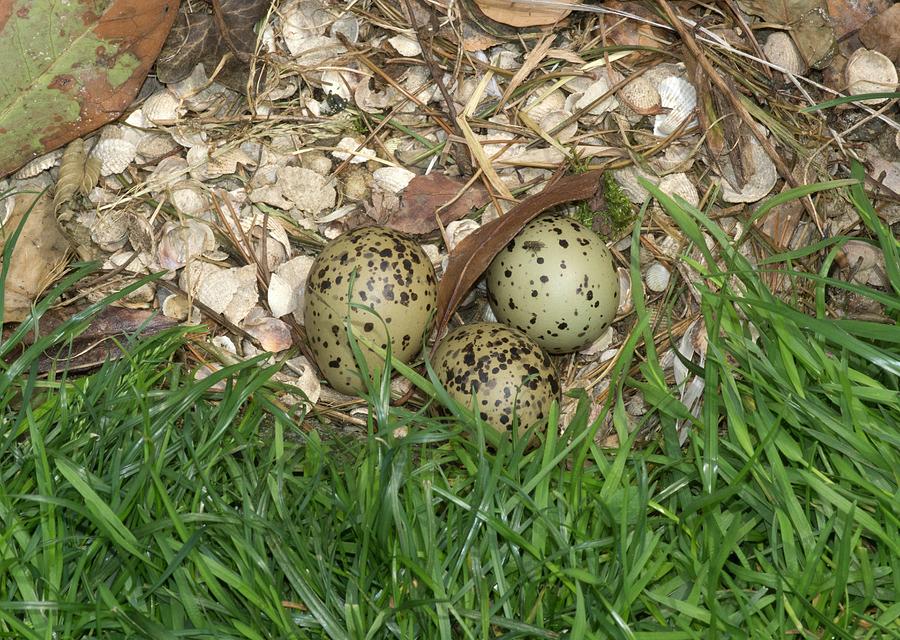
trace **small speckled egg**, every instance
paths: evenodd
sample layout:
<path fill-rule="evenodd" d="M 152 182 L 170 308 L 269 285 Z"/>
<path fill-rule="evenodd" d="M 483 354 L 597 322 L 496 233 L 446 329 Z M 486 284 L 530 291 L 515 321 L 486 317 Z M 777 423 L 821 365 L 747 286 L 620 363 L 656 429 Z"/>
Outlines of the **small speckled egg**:
<path fill-rule="evenodd" d="M 384 349 L 390 340 L 392 354 L 403 362 L 409 362 L 420 352 L 436 303 L 437 282 L 431 261 L 417 244 L 400 232 L 378 227 L 363 227 L 337 237 L 324 248 L 312 264 L 306 284 L 304 312 L 304 322 L 309 344 L 317 364 L 330 385 L 341 393 L 354 394 L 364 389 L 345 329 L 345 319 L 351 319 L 354 336 L 362 336 Z M 358 342 L 370 370 L 384 368 L 383 359 Z M 351 301 L 373 309 L 384 322 L 370 312 L 348 308 Z M 355 270 L 358 274 L 349 297 L 351 277 Z"/>
<path fill-rule="evenodd" d="M 585 347 L 598 338 L 613 320 L 618 304 L 618 282 L 611 256 L 602 239 L 594 232 L 567 216 L 552 214 L 539 217 L 530 223 L 496 256 L 485 274 L 490 304 L 498 321 L 522 331 L 552 354 L 566 353 Z"/>
<path fill-rule="evenodd" d="M 476 323 L 459 327 L 445 336 L 435 352 L 432 362 L 436 374 L 451 396 L 462 405 L 471 408 L 473 394 L 477 396 L 477 410 L 483 420 L 499 431 L 505 432 L 512 426 L 514 413 L 518 416 L 521 432 L 534 423 L 547 418 L 552 401 L 558 397 L 560 388 L 557 374 L 549 357 L 536 343 L 521 332 L 506 326 L 494 323 Z"/>

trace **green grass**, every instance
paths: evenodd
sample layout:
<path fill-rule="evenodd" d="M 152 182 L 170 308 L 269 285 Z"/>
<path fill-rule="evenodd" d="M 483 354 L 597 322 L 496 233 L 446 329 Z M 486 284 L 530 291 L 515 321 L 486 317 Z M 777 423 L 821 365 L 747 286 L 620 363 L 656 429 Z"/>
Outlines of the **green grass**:
<path fill-rule="evenodd" d="M 696 265 L 706 274 L 701 303 L 709 343 L 705 367 L 690 365 L 707 383 L 702 411 L 694 418 L 658 365 L 641 291 L 636 291 L 637 326 L 618 368 L 609 413 L 623 446 L 611 451 L 595 447 L 586 401 L 560 438 L 555 414 L 542 447 L 529 449 L 523 441 L 486 446 L 484 430 L 461 407 L 451 406 L 455 417 L 439 420 L 388 405 L 382 386 L 371 391 L 370 437 L 360 440 L 306 434 L 272 402 L 271 371 L 251 362 L 228 368 L 201 382 L 194 381 L 177 358 L 185 329 L 127 343 L 127 356 L 86 377 L 37 379 L 34 349 L 0 369 L 0 636 L 19 638 L 627 638 L 661 640 L 700 638 L 900 638 L 900 392 L 899 274 L 891 270 L 891 293 L 870 291 L 827 278 L 828 266 L 842 238 L 834 238 L 818 275 L 793 270 L 794 255 L 778 256 L 767 265 L 817 289 L 815 313 L 806 316 L 774 296 L 706 214 L 663 197 L 663 202 L 687 238 L 703 248 L 702 228 L 721 244 L 726 269 Z M 824 315 L 825 286 L 852 288 L 881 301 L 896 324 L 829 319 Z M 643 391 L 658 429 L 651 445 L 636 446 L 621 394 L 636 387 Z M 897 242 L 873 214 L 858 187 L 850 195 L 889 258 L 897 256 Z M 86 323 L 88 312 L 41 341 L 64 343 Z M 81 272 L 73 274 L 35 310 L 39 314 Z M 450 404 L 430 379 L 414 381 Z M 9 355 L 21 334 L 0 347 Z M 209 391 L 221 379 L 229 384 L 224 392 Z"/>

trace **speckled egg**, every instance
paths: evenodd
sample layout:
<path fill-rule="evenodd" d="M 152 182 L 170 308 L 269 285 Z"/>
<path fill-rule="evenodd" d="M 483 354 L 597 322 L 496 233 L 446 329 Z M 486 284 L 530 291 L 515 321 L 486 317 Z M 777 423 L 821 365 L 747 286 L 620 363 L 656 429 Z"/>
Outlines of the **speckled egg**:
<path fill-rule="evenodd" d="M 598 338 L 613 320 L 618 304 L 618 282 L 610 253 L 602 239 L 591 230 L 565 215 L 552 214 L 539 217 L 530 223 L 496 256 L 485 274 L 490 304 L 498 321 L 522 331 L 552 354 L 566 353 L 585 347 Z"/>
<path fill-rule="evenodd" d="M 354 336 L 362 336 L 384 349 L 390 340 L 393 355 L 404 362 L 409 362 L 420 352 L 436 303 L 437 282 L 432 264 L 420 246 L 399 232 L 379 227 L 363 227 L 337 237 L 324 248 L 312 264 L 305 288 L 304 322 L 309 344 L 317 364 L 330 385 L 341 393 L 354 394 L 364 389 L 345 330 L 345 319 L 351 319 Z M 369 368 L 384 369 L 383 359 L 359 343 Z M 370 312 L 348 308 L 351 301 L 373 309 L 384 322 Z M 357 276 L 350 296 L 351 277 L 355 270 Z"/>
<path fill-rule="evenodd" d="M 514 412 L 518 417 L 521 431 L 538 421 L 547 419 L 552 401 L 558 397 L 560 388 L 557 373 L 548 355 L 532 340 L 522 332 L 497 323 L 477 323 L 462 326 L 450 332 L 439 344 L 432 361 L 436 374 L 451 396 L 462 405 L 472 408 L 472 394 L 477 396 L 477 409 L 482 419 L 499 431 L 505 432 L 512 426 Z"/>

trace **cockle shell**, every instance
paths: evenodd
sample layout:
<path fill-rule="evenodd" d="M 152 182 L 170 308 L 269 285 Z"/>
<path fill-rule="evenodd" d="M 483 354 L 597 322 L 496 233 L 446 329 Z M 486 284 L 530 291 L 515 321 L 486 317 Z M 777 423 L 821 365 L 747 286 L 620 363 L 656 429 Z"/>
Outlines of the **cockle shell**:
<path fill-rule="evenodd" d="M 540 128 L 548 134 L 559 125 L 569 119 L 573 115 L 569 112 L 564 110 L 557 110 L 546 113 L 540 121 Z M 572 121 L 561 130 L 554 134 L 549 134 L 554 138 L 563 143 L 569 142 L 577 135 L 578 129 L 578 125 L 577 121 Z"/>
<path fill-rule="evenodd" d="M 210 203 L 208 195 L 202 184 L 193 180 L 185 180 L 172 187 L 170 197 L 172 205 L 180 212 L 186 215 L 196 217 L 210 210 Z"/>
<path fill-rule="evenodd" d="M 673 173 L 663 177 L 657 186 L 664 193 L 671 196 L 677 195 L 695 207 L 699 205 L 699 194 L 694 184 L 687 174 L 681 173 Z"/>
<path fill-rule="evenodd" d="M 640 115 L 648 115 L 656 113 L 661 105 L 661 99 L 659 93 L 652 83 L 645 77 L 641 76 L 629 82 L 620 89 L 618 95 L 627 106 Z"/>
<path fill-rule="evenodd" d="M 660 98 L 660 103 L 662 107 L 669 109 L 669 113 L 656 115 L 654 122 L 654 134 L 658 137 L 666 137 L 672 134 L 688 118 L 692 118 L 696 107 L 696 89 L 686 80 L 677 76 L 671 76 L 662 80 L 658 87 Z M 694 126 L 696 119 L 692 119 L 687 126 Z"/>
<path fill-rule="evenodd" d="M 754 136 L 749 136 L 746 141 L 749 146 L 749 162 L 745 162 L 745 168 L 746 182 L 741 190 L 737 191 L 732 184 L 737 182 L 730 162 L 722 162 L 720 166 L 723 176 L 720 182 L 723 200 L 732 203 L 744 203 L 757 202 L 768 194 L 774 187 L 778 177 L 777 170 L 774 164 L 761 145 Z"/>
<path fill-rule="evenodd" d="M 194 258 L 199 256 L 206 251 L 214 250 L 217 244 L 211 228 L 201 221 L 188 219 L 183 223 L 168 222 L 163 227 L 157 253 L 158 261 L 161 267 L 165 269 L 175 270 L 183 267 Z"/>
<path fill-rule="evenodd" d="M 201 145 L 205 145 L 208 139 L 207 132 L 189 120 L 177 124 L 172 128 L 168 130 L 174 141 L 181 146 L 186 148 L 190 148 Z"/>
<path fill-rule="evenodd" d="M 670 270 L 660 262 L 653 262 L 648 267 L 644 275 L 647 288 L 651 291 L 657 293 L 663 292 L 667 289 L 670 279 Z"/>
<path fill-rule="evenodd" d="M 148 97 L 142 106 L 143 115 L 151 122 L 157 125 L 170 125 L 176 123 L 184 114 L 186 110 L 182 105 L 180 100 L 168 90 L 161 90 Z"/>
<path fill-rule="evenodd" d="M 536 122 L 540 122 L 549 113 L 562 110 L 565 106 L 566 97 L 561 90 L 553 90 L 541 99 L 544 93 L 543 91 L 535 91 L 526 99 L 523 111 Z"/>
<path fill-rule="evenodd" d="M 404 34 L 399 34 L 388 39 L 388 41 L 393 48 L 403 57 L 414 57 L 419 55 L 422 51 L 417 39 Z"/>
<path fill-rule="evenodd" d="M 170 156 L 161 160 L 156 167 L 148 177 L 146 182 L 151 189 L 157 192 L 168 188 L 183 180 L 188 173 L 188 164 L 186 160 L 178 156 Z"/>
<path fill-rule="evenodd" d="M 587 107 L 601 96 L 609 92 L 610 84 L 605 74 L 601 74 L 599 78 L 590 84 L 575 104 L 576 109 L 582 109 Z M 588 112 L 594 115 L 601 115 L 617 108 L 619 103 L 613 94 L 591 107 Z"/>
<path fill-rule="evenodd" d="M 807 67 L 801 55 L 792 38 L 786 32 L 776 31 L 769 36 L 765 43 L 763 50 L 768 60 L 772 63 L 795 75 L 801 75 L 806 72 Z"/>
<path fill-rule="evenodd" d="M 372 172 L 373 180 L 383 191 L 396 194 L 404 190 L 416 175 L 415 173 L 407 169 L 400 167 L 381 167 Z"/>
<path fill-rule="evenodd" d="M 306 280 L 314 261 L 313 257 L 304 255 L 296 257 L 278 266 L 271 276 L 268 293 L 268 302 L 270 310 L 275 317 L 279 317 L 296 312 L 302 317 L 302 313 Z"/>
<path fill-rule="evenodd" d="M 157 162 L 170 155 L 177 150 L 179 150 L 179 146 L 168 133 L 160 131 L 155 131 L 149 133 L 141 139 L 136 148 L 137 156 L 146 163 L 152 163 Z"/>
<path fill-rule="evenodd" d="M 14 179 L 23 180 L 33 178 L 44 171 L 58 165 L 63 154 L 63 149 L 61 148 L 35 158 L 18 170 L 14 175 Z"/>
<path fill-rule="evenodd" d="M 96 158 L 100 161 L 100 172 L 102 176 L 106 176 L 121 173 L 135 160 L 137 149 L 135 138 L 140 138 L 140 134 L 136 135 L 128 135 L 123 127 L 116 125 L 107 125 L 103 129 L 97 142 L 91 150 L 90 156 Z"/>
<path fill-rule="evenodd" d="M 891 60 L 880 52 L 859 47 L 850 57 L 845 68 L 846 83 L 848 92 L 852 95 L 881 92 L 892 92 L 896 90 L 898 85 L 898 76 L 897 69 Z M 862 104 L 872 105 L 884 103 L 889 98 L 877 98 L 862 101 Z"/>

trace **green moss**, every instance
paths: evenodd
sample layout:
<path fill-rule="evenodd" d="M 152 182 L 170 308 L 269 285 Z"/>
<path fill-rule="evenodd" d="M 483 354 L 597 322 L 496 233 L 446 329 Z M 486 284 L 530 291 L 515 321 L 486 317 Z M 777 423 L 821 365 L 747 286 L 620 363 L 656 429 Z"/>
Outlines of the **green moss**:
<path fill-rule="evenodd" d="M 629 228 L 636 216 L 635 208 L 629 200 L 610 172 L 606 172 L 603 177 L 603 196 L 606 206 L 598 210 L 593 210 L 587 200 L 577 205 L 572 215 L 583 224 L 596 230 L 608 238 L 616 238 Z"/>

